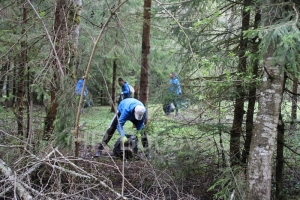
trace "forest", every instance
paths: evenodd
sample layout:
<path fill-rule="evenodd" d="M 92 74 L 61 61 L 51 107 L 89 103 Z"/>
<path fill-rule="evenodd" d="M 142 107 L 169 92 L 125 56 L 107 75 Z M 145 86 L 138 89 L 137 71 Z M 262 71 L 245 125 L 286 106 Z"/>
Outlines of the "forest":
<path fill-rule="evenodd" d="M 300 200 L 300 137 L 298 113 L 299 83 L 298 79 L 300 44 L 299 17 L 300 1 L 289 0 L 110 0 L 0 0 L 0 199 L 28 200 L 33 199 L 101 199 L 226 200 Z M 143 139 L 137 141 L 139 150 L 131 156 L 123 151 L 118 158 L 114 152 L 120 137 L 117 130 L 104 150 L 96 156 L 113 119 L 122 119 L 117 116 L 122 94 L 119 77 L 133 87 L 132 100 L 141 102 L 146 109 L 143 134 L 147 133 L 148 146 L 144 146 Z M 125 134 L 138 137 L 139 128 L 128 120 L 124 126 Z M 179 81 L 181 92 L 172 104 L 171 83 L 175 77 Z M 77 94 L 76 85 L 80 79 L 83 85 Z M 166 113 L 166 104 L 173 108 L 171 113 Z"/>

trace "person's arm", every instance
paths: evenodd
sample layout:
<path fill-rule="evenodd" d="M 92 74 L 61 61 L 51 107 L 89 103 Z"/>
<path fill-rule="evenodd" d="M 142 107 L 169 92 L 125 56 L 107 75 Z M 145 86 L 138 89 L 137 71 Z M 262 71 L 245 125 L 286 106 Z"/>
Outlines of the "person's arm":
<path fill-rule="evenodd" d="M 122 94 L 125 95 L 125 96 L 130 94 L 130 90 L 129 86 L 124 84 L 123 89 L 122 87 L 123 91 L 122 89 Z"/>
<path fill-rule="evenodd" d="M 118 119 L 117 129 L 119 133 L 122 137 L 126 135 L 123 128 L 124 125 L 127 120 L 127 113 L 122 113 Z"/>
<path fill-rule="evenodd" d="M 144 123 L 146 119 L 146 113 L 145 113 L 142 120 L 137 120 L 136 127 L 137 131 L 142 130 L 144 126 Z"/>

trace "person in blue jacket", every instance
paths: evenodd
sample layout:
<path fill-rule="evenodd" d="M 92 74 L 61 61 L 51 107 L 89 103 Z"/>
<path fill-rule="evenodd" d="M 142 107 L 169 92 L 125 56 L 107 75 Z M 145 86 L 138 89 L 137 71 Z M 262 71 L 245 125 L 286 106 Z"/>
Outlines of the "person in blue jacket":
<path fill-rule="evenodd" d="M 147 158 L 151 157 L 150 156 L 148 145 L 147 133 L 146 132 L 142 133 L 142 130 L 144 126 L 144 124 L 146 120 L 146 109 L 143 103 L 140 101 L 134 98 L 128 98 L 123 100 L 122 100 L 118 106 L 118 110 L 116 114 L 114 116 L 111 123 L 104 136 L 102 140 L 102 144 L 99 145 L 98 150 L 101 150 L 101 147 L 106 146 L 112 137 L 115 132 L 117 129 L 119 133 L 122 138 L 123 142 L 127 142 L 127 138 L 123 128 L 125 124 L 128 120 L 132 122 L 136 128 L 137 132 L 136 136 L 139 141 L 141 139 L 142 144 L 145 150 Z M 97 152 L 95 156 L 96 158 L 97 156 Z"/>
<path fill-rule="evenodd" d="M 81 77 L 78 81 L 76 85 L 75 92 L 76 95 L 81 95 L 82 89 L 84 82 L 84 78 L 86 77 L 82 76 L 84 77 Z M 88 89 L 86 85 L 84 88 L 84 94 L 83 94 L 86 99 L 88 105 L 90 108 L 91 104 L 90 101 L 87 97 L 88 93 Z"/>
<path fill-rule="evenodd" d="M 123 99 L 130 98 L 131 98 L 131 95 L 130 88 L 127 82 L 125 82 L 122 78 L 118 78 L 118 82 L 120 86 L 122 89 L 121 95 L 123 95 Z"/>
<path fill-rule="evenodd" d="M 170 81 L 169 94 L 169 99 L 170 99 L 168 103 L 169 103 L 167 108 L 166 115 L 169 115 L 171 111 L 171 103 L 173 103 L 176 111 L 175 116 L 178 116 L 178 101 L 180 100 L 182 92 L 181 89 L 180 82 L 178 78 L 174 72 L 173 71 L 170 75 Z"/>
<path fill-rule="evenodd" d="M 75 90 L 76 95 L 81 95 L 82 89 L 84 82 L 84 77 L 81 77 L 78 81 L 76 85 L 76 89 Z M 86 96 L 88 92 L 87 86 L 85 86 L 84 91 L 84 96 Z"/>

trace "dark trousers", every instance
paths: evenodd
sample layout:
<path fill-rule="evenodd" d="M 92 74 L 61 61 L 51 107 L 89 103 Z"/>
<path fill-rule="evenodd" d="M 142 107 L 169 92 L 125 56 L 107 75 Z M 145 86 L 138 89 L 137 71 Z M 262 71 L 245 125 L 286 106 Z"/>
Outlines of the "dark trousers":
<path fill-rule="evenodd" d="M 176 112 L 177 114 L 179 109 L 178 105 L 179 106 L 180 104 L 181 96 L 179 93 L 178 95 L 173 93 L 167 95 L 164 101 L 164 105 L 163 106 L 165 114 L 169 115 L 170 113 L 174 111 L 174 110 L 171 110 L 171 106 L 172 102 L 173 104 L 175 108 L 174 108 Z"/>
<path fill-rule="evenodd" d="M 172 102 L 175 108 L 177 114 L 178 113 L 178 109 L 177 100 L 175 100 L 171 101 L 168 105 L 167 109 L 167 113 L 165 114 L 170 114 L 171 110 L 171 104 Z"/>
<path fill-rule="evenodd" d="M 118 121 L 118 117 L 122 114 L 118 112 L 119 113 L 115 114 L 109 127 L 106 131 L 105 135 L 103 136 L 102 143 L 107 144 L 111 139 L 117 128 Z M 148 143 L 147 134 L 146 132 L 142 132 L 141 141 L 144 148 L 148 148 L 149 144 Z M 130 120 L 136 127 L 137 120 Z M 140 139 L 139 137 L 138 139 Z"/>

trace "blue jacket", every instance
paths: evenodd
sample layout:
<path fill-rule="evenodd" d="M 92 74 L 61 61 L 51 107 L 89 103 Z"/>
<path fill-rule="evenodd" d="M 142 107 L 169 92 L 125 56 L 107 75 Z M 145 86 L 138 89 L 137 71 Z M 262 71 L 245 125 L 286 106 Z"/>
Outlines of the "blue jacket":
<path fill-rule="evenodd" d="M 123 136 L 125 135 L 123 128 L 123 127 L 127 120 L 129 120 L 133 122 L 137 129 L 137 130 L 141 130 L 144 126 L 144 123 L 146 119 L 146 111 L 145 113 L 142 119 L 143 120 L 136 120 L 134 114 L 134 109 L 137 105 L 141 105 L 144 106 L 144 104 L 140 101 L 134 98 L 128 98 L 121 101 L 118 107 L 118 111 L 121 115 L 119 117 L 119 121 L 117 125 L 117 129 L 120 135 Z"/>
<path fill-rule="evenodd" d="M 176 95 L 180 95 L 182 93 L 181 89 L 180 82 L 177 76 L 175 77 L 170 79 L 170 84 L 169 93 L 176 94 Z"/>
<path fill-rule="evenodd" d="M 127 82 L 124 82 L 123 86 L 122 87 L 122 92 L 124 96 L 124 99 L 129 98 L 131 97 L 130 88 Z"/>
<path fill-rule="evenodd" d="M 76 95 L 81 95 L 81 93 L 84 81 L 83 79 L 79 79 L 76 85 L 76 92 L 75 90 Z M 87 95 L 88 91 L 87 86 L 85 86 L 84 95 L 85 97 Z"/>

